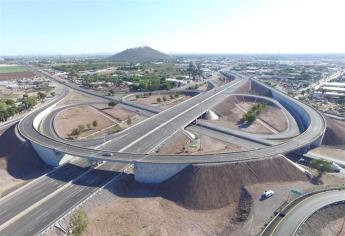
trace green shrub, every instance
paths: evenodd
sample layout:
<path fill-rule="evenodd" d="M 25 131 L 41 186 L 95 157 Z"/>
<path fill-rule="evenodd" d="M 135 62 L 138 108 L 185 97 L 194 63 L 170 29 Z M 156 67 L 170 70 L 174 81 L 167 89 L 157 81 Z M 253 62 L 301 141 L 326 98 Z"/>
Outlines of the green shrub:
<path fill-rule="evenodd" d="M 69 226 L 69 230 L 73 235 L 78 236 L 82 235 L 82 234 L 85 230 L 88 224 L 88 218 L 86 214 L 83 210 L 79 210 L 72 214 L 72 215 L 70 219 Z"/>

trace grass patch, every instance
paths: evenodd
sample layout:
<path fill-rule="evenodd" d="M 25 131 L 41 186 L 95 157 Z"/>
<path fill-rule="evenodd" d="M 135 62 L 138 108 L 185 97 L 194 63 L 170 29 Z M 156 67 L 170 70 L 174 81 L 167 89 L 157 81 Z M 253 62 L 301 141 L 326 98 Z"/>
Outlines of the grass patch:
<path fill-rule="evenodd" d="M 25 67 L 21 66 L 0 66 L 0 74 L 3 73 L 13 73 L 26 72 L 30 71 Z"/>

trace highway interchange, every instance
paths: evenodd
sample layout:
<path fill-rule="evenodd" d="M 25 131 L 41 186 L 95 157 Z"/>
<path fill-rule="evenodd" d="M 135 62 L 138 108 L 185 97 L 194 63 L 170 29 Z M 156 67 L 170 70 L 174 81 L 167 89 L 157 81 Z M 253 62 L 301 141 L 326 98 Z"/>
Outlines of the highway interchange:
<path fill-rule="evenodd" d="M 40 133 L 31 125 L 36 116 L 44 109 L 32 113 L 20 122 L 19 127 L 19 131 L 23 136 L 31 141 L 40 145 L 60 152 L 82 157 L 99 159 L 105 161 L 111 161 L 131 163 L 135 161 L 158 163 L 207 163 L 237 161 L 241 159 L 249 159 L 269 157 L 277 154 L 286 153 L 305 147 L 316 141 L 322 137 L 326 126 L 322 115 L 312 108 L 294 100 L 295 103 L 302 107 L 309 116 L 310 121 L 309 125 L 303 133 L 291 139 L 272 147 L 268 147 L 254 151 L 250 150 L 241 152 L 241 156 L 239 159 L 239 153 L 228 153 L 213 155 L 163 155 L 143 154 L 143 151 L 149 147 L 154 148 L 160 140 L 163 140 L 178 130 L 185 127 L 211 107 L 223 100 L 230 93 L 232 93 L 248 81 L 246 78 L 240 78 L 220 87 L 198 95 L 186 101 L 147 119 L 140 124 L 121 132 L 122 138 L 116 139 L 116 143 L 111 141 L 102 147 L 103 152 L 99 150 L 76 146 L 53 139 Z M 113 152 L 114 156 L 110 157 L 103 156 L 104 152 Z M 286 95 L 282 94 L 287 99 L 291 99 Z"/>
<path fill-rule="evenodd" d="M 325 129 L 325 123 L 323 117 L 315 110 L 295 100 L 310 116 L 310 125 L 298 136 L 273 146 L 257 146 L 256 149 L 237 153 L 228 153 L 213 155 L 154 155 L 150 153 L 159 143 L 187 126 L 211 107 L 218 103 L 244 85 L 250 79 L 241 77 L 227 84 L 196 96 L 167 110 L 152 116 L 139 124 L 111 137 L 105 144 L 94 148 L 95 144 L 89 144 L 84 147 L 65 142 L 49 132 L 50 126 L 44 128 L 45 132 L 41 133 L 36 130 L 32 124 L 36 116 L 52 104 L 63 98 L 67 94 L 68 89 L 64 90 L 56 100 L 48 105 L 34 111 L 21 120 L 18 127 L 21 134 L 32 142 L 36 143 L 45 147 L 84 158 L 90 157 L 101 160 L 109 161 L 95 169 L 88 168 L 86 159 L 78 159 L 73 163 L 68 163 L 34 182 L 28 187 L 24 187 L 12 195 L 0 200 L 0 206 L 2 210 L 0 214 L 0 235 L 32 235 L 40 233 L 71 209 L 109 181 L 114 179 L 129 163 L 137 162 L 158 163 L 207 163 L 243 161 L 269 157 L 293 151 L 308 145 L 321 137 Z M 101 154 L 105 152 L 114 152 L 113 157 L 106 157 Z"/>

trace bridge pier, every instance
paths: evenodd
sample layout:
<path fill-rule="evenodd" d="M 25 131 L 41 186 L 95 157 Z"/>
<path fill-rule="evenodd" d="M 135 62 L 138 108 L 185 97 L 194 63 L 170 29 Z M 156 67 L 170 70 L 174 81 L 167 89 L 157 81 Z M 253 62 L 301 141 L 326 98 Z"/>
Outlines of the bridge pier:
<path fill-rule="evenodd" d="M 168 179 L 172 177 L 181 171 L 189 165 L 190 164 L 166 164 L 146 163 L 135 163 L 134 166 L 134 172 L 135 180 L 142 183 L 148 183 L 155 184 L 163 182 Z"/>

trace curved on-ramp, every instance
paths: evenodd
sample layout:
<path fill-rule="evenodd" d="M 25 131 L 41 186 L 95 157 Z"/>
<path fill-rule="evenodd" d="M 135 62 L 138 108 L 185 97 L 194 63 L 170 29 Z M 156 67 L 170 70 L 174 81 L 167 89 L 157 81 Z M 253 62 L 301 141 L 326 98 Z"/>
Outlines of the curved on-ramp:
<path fill-rule="evenodd" d="M 335 190 L 322 192 L 311 195 L 299 202 L 288 210 L 283 217 L 272 226 L 269 225 L 261 235 L 266 236 L 296 235 L 301 227 L 309 217 L 313 215 L 316 211 L 324 207 L 338 202 L 345 201 L 345 190 L 344 189 L 340 190 Z"/>

